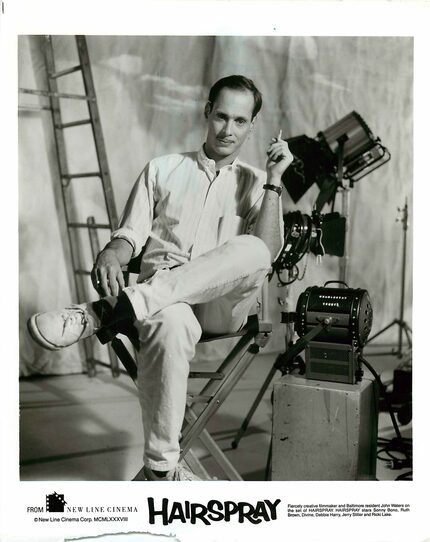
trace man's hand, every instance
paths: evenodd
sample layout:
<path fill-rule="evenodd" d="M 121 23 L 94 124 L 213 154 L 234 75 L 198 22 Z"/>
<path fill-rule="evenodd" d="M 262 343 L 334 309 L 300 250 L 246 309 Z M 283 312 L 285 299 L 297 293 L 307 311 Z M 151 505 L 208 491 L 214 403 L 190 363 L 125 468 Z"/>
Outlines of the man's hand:
<path fill-rule="evenodd" d="M 280 184 L 282 175 L 293 161 L 294 157 L 290 151 L 287 142 L 282 140 L 282 132 L 281 130 L 277 138 L 273 138 L 267 149 L 267 154 L 268 158 L 266 164 L 266 168 L 268 181 L 267 182 L 271 184 Z"/>
<path fill-rule="evenodd" d="M 100 252 L 97 258 L 91 273 L 91 277 L 92 283 L 97 292 L 102 296 L 107 296 L 112 295 L 117 296 L 121 290 L 125 287 L 124 279 L 120 262 L 116 253 L 114 250 L 107 248 Z"/>

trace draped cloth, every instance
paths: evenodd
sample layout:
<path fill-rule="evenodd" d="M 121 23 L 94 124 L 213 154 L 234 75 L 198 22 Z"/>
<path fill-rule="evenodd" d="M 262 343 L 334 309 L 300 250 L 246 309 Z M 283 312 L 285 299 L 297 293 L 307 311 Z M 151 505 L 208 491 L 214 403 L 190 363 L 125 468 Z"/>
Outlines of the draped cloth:
<path fill-rule="evenodd" d="M 374 308 L 374 332 L 398 316 L 400 293 L 402 226 L 395 221 L 406 197 L 412 207 L 412 105 L 413 39 L 404 37 L 347 37 L 109 36 L 88 36 L 88 45 L 117 208 L 120 213 L 136 178 L 150 159 L 168 153 L 198 149 L 205 136 L 204 106 L 210 86 L 219 78 L 236 72 L 252 78 L 262 93 L 264 104 L 253 133 L 243 148 L 241 159 L 261 169 L 265 168 L 265 147 L 282 127 L 284 138 L 305 134 L 313 137 L 353 110 L 357 111 L 392 154 L 391 161 L 356 184 L 350 195 L 350 287 L 368 288 Z M 44 352 L 29 339 L 24 323 L 33 312 L 64 306 L 73 301 L 74 294 L 68 261 L 60 189 L 50 113 L 21 110 L 19 116 L 20 350 L 21 375 L 34 373 L 53 374 L 82 371 L 82 353 L 77 346 L 61 352 Z M 47 88 L 40 37 L 19 36 L 19 87 Z M 68 129 L 66 136 L 70 171 L 94 171 L 95 156 L 89 127 Z M 90 214 L 98 221 L 106 220 L 102 195 L 96 182 L 87 179 L 74 181 L 75 219 L 85 221 Z M 294 309 L 298 295 L 307 287 L 340 277 L 337 257 L 325 256 L 320 267 L 309 255 L 303 280 L 295 282 L 289 292 L 290 311 Z M 278 297 L 284 295 L 273 279 L 270 286 L 272 318 L 276 332 L 266 351 L 284 350 L 284 328 L 280 322 Z M 76 63 L 77 56 L 73 36 L 58 36 L 53 39 L 58 70 Z M 66 103 L 63 112 L 64 122 L 86 117 L 85 103 Z M 405 319 L 411 323 L 412 259 L 410 253 L 407 261 Z M 59 81 L 60 90 L 83 93 L 82 84 L 78 73 Z M 314 185 L 297 204 L 300 210 L 309 214 L 319 192 Z M 219 358 L 226 347 L 210 346 L 201 354 L 207 359 Z M 46 99 L 20 95 L 20 103 L 47 103 Z M 393 329 L 381 338 L 384 343 L 397 341 L 397 329 Z M 284 211 L 295 208 L 284 192 Z M 86 247 L 82 256 L 91 262 L 90 249 Z M 100 239 L 102 245 L 108 240 L 106 231 Z M 89 236 L 82 232 L 84 242 Z"/>

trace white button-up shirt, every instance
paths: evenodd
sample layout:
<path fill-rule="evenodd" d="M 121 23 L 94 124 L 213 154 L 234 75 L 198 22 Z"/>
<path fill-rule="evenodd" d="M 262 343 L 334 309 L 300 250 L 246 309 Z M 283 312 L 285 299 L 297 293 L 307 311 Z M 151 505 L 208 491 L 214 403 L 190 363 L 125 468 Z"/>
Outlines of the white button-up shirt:
<path fill-rule="evenodd" d="M 118 229 L 112 234 L 112 238 L 124 238 L 133 246 L 133 258 L 144 248 L 140 275 L 138 281 L 144 280 L 153 274 L 156 270 L 180 265 L 222 244 L 234 236 L 251 232 L 259 212 L 264 191 L 262 187 L 266 180 L 266 173 L 237 159 L 230 165 L 222 167 L 217 174 L 214 161 L 208 158 L 202 148 L 197 152 L 168 155 L 156 158 L 149 162 L 136 182 L 125 207 Z M 279 209 L 282 217 L 282 205 Z"/>

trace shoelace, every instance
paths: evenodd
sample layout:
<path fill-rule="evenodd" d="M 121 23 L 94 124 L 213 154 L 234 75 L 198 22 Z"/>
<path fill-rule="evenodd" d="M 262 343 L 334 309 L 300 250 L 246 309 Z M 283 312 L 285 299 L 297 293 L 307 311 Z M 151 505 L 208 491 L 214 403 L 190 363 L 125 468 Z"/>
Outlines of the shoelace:
<path fill-rule="evenodd" d="M 173 481 L 177 481 L 184 480 L 192 481 L 196 479 L 195 478 L 191 472 L 187 469 L 182 466 L 182 465 L 178 464 L 175 469 L 175 471 L 173 475 Z"/>
<path fill-rule="evenodd" d="M 79 316 L 81 319 L 80 323 L 83 327 L 81 334 L 83 334 L 88 324 L 88 318 L 86 312 L 82 309 L 78 307 L 68 307 L 66 310 L 69 312 L 62 314 L 63 322 L 63 326 L 62 335 L 64 335 L 66 328 L 69 324 L 73 325 L 78 322 Z"/>

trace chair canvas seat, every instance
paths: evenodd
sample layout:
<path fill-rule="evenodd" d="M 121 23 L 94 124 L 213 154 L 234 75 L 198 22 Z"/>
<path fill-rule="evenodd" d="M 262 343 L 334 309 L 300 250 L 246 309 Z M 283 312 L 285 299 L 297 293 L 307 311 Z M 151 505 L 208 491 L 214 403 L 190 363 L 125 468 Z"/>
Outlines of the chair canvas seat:
<path fill-rule="evenodd" d="M 245 335 L 252 329 L 258 330 L 258 315 L 250 315 L 247 320 L 244 326 L 239 330 L 237 332 L 225 334 L 212 334 L 203 332 L 203 333 L 199 341 L 199 343 L 211 342 L 216 340 L 232 338 L 239 337 Z"/>

